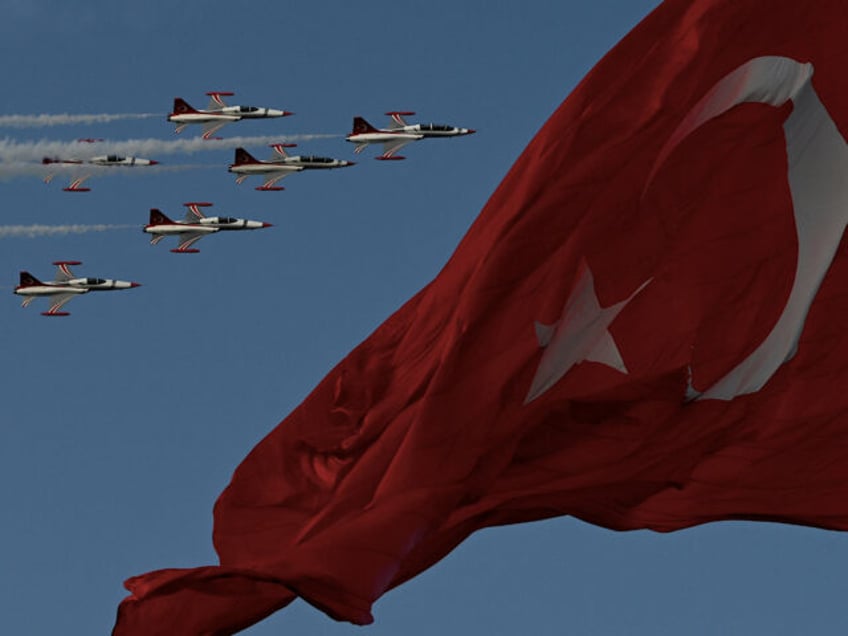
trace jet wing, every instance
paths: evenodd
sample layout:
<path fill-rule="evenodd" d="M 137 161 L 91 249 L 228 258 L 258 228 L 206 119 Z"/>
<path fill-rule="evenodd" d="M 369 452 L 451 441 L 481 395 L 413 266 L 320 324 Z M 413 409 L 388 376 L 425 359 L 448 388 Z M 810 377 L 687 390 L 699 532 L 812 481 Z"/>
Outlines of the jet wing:
<path fill-rule="evenodd" d="M 388 158 L 392 157 L 402 148 L 411 142 L 415 140 L 415 138 L 405 137 L 383 143 L 383 152 L 380 158 Z"/>
<path fill-rule="evenodd" d="M 211 97 L 207 107 L 208 110 L 220 110 L 228 106 L 222 97 L 235 95 L 231 92 L 216 91 L 207 93 Z"/>
<path fill-rule="evenodd" d="M 411 111 L 391 111 L 386 113 L 391 118 L 387 127 L 391 130 L 398 130 L 404 128 L 408 125 L 404 118 L 405 115 L 414 115 L 415 113 Z"/>
<path fill-rule="evenodd" d="M 187 232 L 179 236 L 179 243 L 176 249 L 178 252 L 188 251 L 191 246 L 205 236 L 208 232 Z"/>
<path fill-rule="evenodd" d="M 236 121 L 236 119 L 225 119 L 210 121 L 203 124 L 203 128 L 202 139 L 209 139 L 220 129 L 232 121 Z"/>
<path fill-rule="evenodd" d="M 58 282 L 66 282 L 76 277 L 70 269 L 70 265 L 75 265 L 80 263 L 78 262 L 61 262 L 57 263 L 57 269 L 55 281 Z"/>
<path fill-rule="evenodd" d="M 75 296 L 79 294 L 75 293 L 67 293 L 65 294 L 59 294 L 51 298 L 52 302 L 47 312 L 43 312 L 44 315 L 67 315 L 66 313 L 58 311 Z"/>
<path fill-rule="evenodd" d="M 84 182 L 91 177 L 91 174 L 86 174 L 76 178 L 72 180 L 68 187 L 62 189 L 65 191 L 70 192 L 86 192 L 91 189 L 87 187 L 82 187 Z"/>
<path fill-rule="evenodd" d="M 267 190 L 273 189 L 274 184 L 293 173 L 304 170 L 302 166 L 279 166 L 279 172 L 276 172 L 268 177 L 260 188 L 258 189 Z"/>

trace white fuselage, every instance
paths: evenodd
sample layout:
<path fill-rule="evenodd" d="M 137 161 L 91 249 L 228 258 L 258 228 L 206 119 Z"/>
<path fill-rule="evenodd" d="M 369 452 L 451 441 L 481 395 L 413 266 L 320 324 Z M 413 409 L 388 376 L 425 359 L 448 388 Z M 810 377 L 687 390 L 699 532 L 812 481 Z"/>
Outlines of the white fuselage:
<path fill-rule="evenodd" d="M 297 172 L 305 169 L 301 166 L 293 165 L 274 161 L 276 162 L 260 162 L 254 163 L 232 164 L 227 170 L 235 174 L 246 175 L 255 175 L 279 173 Z"/>
<path fill-rule="evenodd" d="M 354 162 L 326 157 L 296 155 L 274 160 L 273 163 L 300 167 L 304 169 L 327 169 L 351 166 L 355 164 Z"/>
<path fill-rule="evenodd" d="M 88 160 L 88 163 L 105 166 L 145 166 L 156 165 L 158 161 L 135 157 L 127 157 L 112 155 L 96 156 Z"/>
<path fill-rule="evenodd" d="M 242 119 L 269 118 L 274 118 L 283 117 L 292 114 L 283 110 L 259 107 L 247 106 L 226 106 L 218 110 L 210 112 L 219 112 L 223 114 L 236 116 Z"/>
<path fill-rule="evenodd" d="M 168 116 L 168 121 L 180 124 L 205 123 L 214 122 L 231 122 L 240 120 L 241 116 L 220 113 L 216 111 L 198 111 L 176 114 L 172 114 Z"/>
<path fill-rule="evenodd" d="M 48 296 L 62 294 L 81 294 L 88 293 L 89 289 L 81 287 L 71 287 L 63 283 L 45 283 L 36 285 L 19 286 L 14 289 L 15 295 L 36 297 L 41 296 Z"/>
<path fill-rule="evenodd" d="M 249 230 L 270 227 L 269 223 L 244 219 L 225 217 L 205 217 L 195 222 L 189 223 L 167 223 L 145 226 L 143 232 L 158 235 L 176 235 L 190 233 L 211 234 L 219 231 L 234 230 Z"/>
<path fill-rule="evenodd" d="M 197 222 L 204 227 L 213 227 L 218 230 L 224 231 L 231 230 L 247 230 L 260 229 L 266 227 L 270 227 L 270 224 L 263 222 L 237 218 L 227 217 L 205 217 Z"/>
<path fill-rule="evenodd" d="M 144 227 L 144 232 L 156 235 L 177 235 L 192 232 L 207 234 L 219 231 L 219 227 L 205 226 L 193 223 L 164 223 L 155 225 L 148 225 Z"/>
<path fill-rule="evenodd" d="M 415 124 L 413 125 L 407 125 L 397 129 L 399 131 L 405 133 L 421 135 L 423 137 L 445 137 L 471 134 L 475 132 L 471 129 L 455 127 L 437 124 Z"/>
<path fill-rule="evenodd" d="M 403 139 L 412 141 L 422 139 L 424 135 L 417 133 L 395 132 L 381 131 L 373 132 L 351 134 L 346 137 L 347 141 L 358 144 L 385 143 Z"/>
<path fill-rule="evenodd" d="M 33 285 L 16 288 L 14 293 L 23 296 L 47 296 L 61 294 L 82 294 L 92 291 L 99 291 L 123 289 L 127 289 L 140 286 L 136 282 L 86 277 L 71 279 L 64 281 L 54 281 L 37 285 Z"/>
<path fill-rule="evenodd" d="M 127 281 L 86 277 L 82 278 L 69 279 L 66 284 L 71 288 L 82 289 L 88 291 L 97 291 L 123 289 L 138 287 L 138 283 Z"/>

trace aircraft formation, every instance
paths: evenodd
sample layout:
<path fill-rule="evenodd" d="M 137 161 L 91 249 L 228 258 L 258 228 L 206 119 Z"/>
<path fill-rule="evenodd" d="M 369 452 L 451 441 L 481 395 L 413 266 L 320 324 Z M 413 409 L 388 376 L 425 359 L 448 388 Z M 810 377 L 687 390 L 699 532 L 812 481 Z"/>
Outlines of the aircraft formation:
<path fill-rule="evenodd" d="M 196 253 L 200 251 L 193 246 L 202 238 L 213 233 L 262 229 L 272 227 L 271 223 L 227 216 L 206 216 L 202 210 L 214 204 L 207 202 L 190 202 L 182 204 L 187 208 L 183 221 L 174 220 L 157 208 L 151 208 L 148 224 L 143 227 L 143 232 L 151 235 L 150 243 L 154 245 L 171 235 L 177 238 L 177 246 L 169 251 L 176 253 Z M 382 144 L 382 153 L 374 158 L 380 160 L 403 160 L 397 152 L 411 142 L 434 137 L 451 137 L 472 134 L 476 130 L 440 124 L 409 124 L 404 118 L 416 114 L 411 111 L 388 111 L 389 123 L 386 128 L 376 128 L 360 116 L 354 117 L 352 131 L 344 138 L 355 145 L 354 154 L 360 154 L 371 144 Z M 288 175 L 309 170 L 325 170 L 354 166 L 355 162 L 331 157 L 289 154 L 286 149 L 296 147 L 294 143 L 275 143 L 270 145 L 275 154 L 269 159 L 257 159 L 242 146 L 235 149 L 233 162 L 227 170 L 235 175 L 239 185 L 251 176 L 261 176 L 264 181 L 257 191 L 277 191 L 285 189 L 275 184 Z M 23 308 L 42 296 L 48 298 L 51 304 L 43 316 L 67 316 L 71 314 L 61 309 L 74 297 L 94 291 L 128 289 L 140 286 L 137 282 L 77 276 L 69 269 L 73 265 L 81 265 L 81 261 L 55 261 L 57 272 L 53 281 L 43 282 L 24 270 L 13 293 L 23 297 Z M 211 100 L 205 109 L 196 109 L 180 97 L 174 98 L 173 111 L 167 115 L 167 121 L 176 124 L 175 133 L 180 133 L 189 126 L 200 125 L 202 140 L 221 139 L 214 136 L 223 126 L 243 120 L 281 118 L 295 114 L 286 110 L 252 106 L 228 105 L 223 98 L 233 96 L 232 92 L 214 91 L 207 93 Z M 62 190 L 69 192 L 89 192 L 90 188 L 82 186 L 95 169 L 106 168 L 156 166 L 159 161 L 139 157 L 110 154 L 87 157 L 81 151 L 80 156 L 42 158 L 43 165 L 69 169 L 73 172 L 70 184 Z M 103 142 L 98 138 L 77 139 L 80 144 Z M 52 172 L 43 179 L 49 184 L 57 173 Z"/>

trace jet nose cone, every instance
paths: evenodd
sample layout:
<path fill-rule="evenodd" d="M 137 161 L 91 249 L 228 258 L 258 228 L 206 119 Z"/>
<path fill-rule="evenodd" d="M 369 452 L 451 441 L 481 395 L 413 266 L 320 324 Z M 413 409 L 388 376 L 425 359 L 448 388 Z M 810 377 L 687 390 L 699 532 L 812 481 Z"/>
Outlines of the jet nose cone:
<path fill-rule="evenodd" d="M 149 163 L 149 165 L 158 165 L 160 162 L 156 160 L 150 160 Z"/>
<path fill-rule="evenodd" d="M 466 134 L 472 134 L 476 133 L 476 130 L 474 129 L 467 129 Z"/>
<path fill-rule="evenodd" d="M 290 111 L 283 110 L 282 113 L 282 117 L 291 116 L 295 114 L 294 112 Z"/>
<path fill-rule="evenodd" d="M 261 226 L 263 228 L 273 227 L 273 225 L 269 223 L 265 222 L 263 222 Z"/>
<path fill-rule="evenodd" d="M 140 283 L 134 282 L 130 282 L 130 288 L 140 287 L 141 285 Z"/>

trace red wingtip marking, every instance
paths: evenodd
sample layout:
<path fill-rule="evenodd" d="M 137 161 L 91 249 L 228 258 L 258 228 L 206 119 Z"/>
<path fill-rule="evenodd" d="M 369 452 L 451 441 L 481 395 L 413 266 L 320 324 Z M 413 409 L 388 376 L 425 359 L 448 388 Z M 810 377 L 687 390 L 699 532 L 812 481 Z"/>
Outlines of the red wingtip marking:
<path fill-rule="evenodd" d="M 88 192 L 92 189 L 88 188 L 77 188 L 67 187 L 62 189 L 64 190 L 62 191 L 69 192 Z"/>
<path fill-rule="evenodd" d="M 378 156 L 374 158 L 377 160 L 386 161 L 399 160 L 403 160 L 407 159 L 403 156 Z"/>
<path fill-rule="evenodd" d="M 80 261 L 56 261 L 51 264 L 59 266 L 62 265 L 80 265 L 83 263 Z"/>
<path fill-rule="evenodd" d="M 259 186 L 255 188 L 255 190 L 260 191 L 281 191 L 285 189 L 284 187 L 280 186 Z"/>
<path fill-rule="evenodd" d="M 173 253 L 199 253 L 199 249 L 182 249 L 184 250 L 176 249 L 169 250 Z"/>
<path fill-rule="evenodd" d="M 68 312 L 42 312 L 41 315 L 44 316 L 68 316 L 71 314 Z"/>
<path fill-rule="evenodd" d="M 184 205 L 182 206 L 192 206 L 205 207 L 209 207 L 213 206 L 213 203 L 207 202 L 187 202 L 182 204 Z"/>

